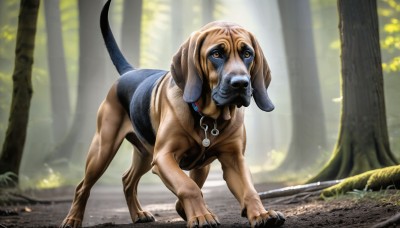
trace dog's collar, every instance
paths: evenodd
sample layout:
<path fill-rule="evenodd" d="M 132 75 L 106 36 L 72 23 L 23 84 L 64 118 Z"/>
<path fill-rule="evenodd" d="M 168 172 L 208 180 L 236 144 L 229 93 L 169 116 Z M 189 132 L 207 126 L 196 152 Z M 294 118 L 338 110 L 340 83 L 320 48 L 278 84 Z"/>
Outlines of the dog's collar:
<path fill-rule="evenodd" d="M 210 141 L 208 138 L 207 132 L 208 130 L 208 125 L 204 123 L 203 123 L 205 116 L 201 112 L 201 110 L 197 102 L 192 102 L 191 105 L 194 111 L 200 115 L 201 117 L 199 123 L 200 127 L 204 130 L 204 139 L 202 140 L 202 144 L 205 148 L 209 147 L 211 142 Z M 219 135 L 219 131 L 217 128 L 217 120 L 214 120 L 214 123 L 213 128 L 211 131 L 211 135 L 213 135 L 215 137 Z"/>
<path fill-rule="evenodd" d="M 197 102 L 193 102 L 192 104 L 191 102 L 191 105 L 194 111 L 198 113 L 199 115 L 203 116 L 201 112 L 201 110 L 198 105 Z"/>

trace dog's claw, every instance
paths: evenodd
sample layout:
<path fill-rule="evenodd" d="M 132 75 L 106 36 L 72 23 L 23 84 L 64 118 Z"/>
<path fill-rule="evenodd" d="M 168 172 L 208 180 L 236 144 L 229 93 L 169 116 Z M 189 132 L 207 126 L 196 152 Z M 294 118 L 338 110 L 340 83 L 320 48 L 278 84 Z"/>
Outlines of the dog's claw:
<path fill-rule="evenodd" d="M 208 227 L 209 228 L 214 227 L 218 227 L 219 223 L 218 218 L 214 215 L 210 214 L 206 214 L 206 215 L 192 218 L 188 221 L 187 226 L 189 228 L 199 227 L 200 228 L 204 228 Z"/>
<path fill-rule="evenodd" d="M 266 227 L 278 227 L 283 225 L 286 219 L 282 212 L 270 210 L 266 213 L 262 214 L 259 216 L 249 221 L 252 228 L 253 227 L 257 228 Z"/>
<path fill-rule="evenodd" d="M 154 216 L 149 212 L 145 211 L 140 211 L 142 212 L 138 212 L 136 219 L 135 218 L 134 223 L 143 223 L 154 222 L 155 220 Z"/>
<path fill-rule="evenodd" d="M 62 228 L 77 228 L 82 227 L 82 225 L 81 220 L 77 219 L 70 218 L 66 218 L 59 227 Z"/>

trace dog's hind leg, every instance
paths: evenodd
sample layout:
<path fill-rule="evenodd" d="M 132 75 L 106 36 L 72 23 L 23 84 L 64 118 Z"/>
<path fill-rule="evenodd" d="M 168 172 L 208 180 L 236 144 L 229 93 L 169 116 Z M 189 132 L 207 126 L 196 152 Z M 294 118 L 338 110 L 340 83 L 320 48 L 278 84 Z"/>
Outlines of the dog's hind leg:
<path fill-rule="evenodd" d="M 89 152 L 87 158 L 84 178 L 76 188 L 75 195 L 72 205 L 69 212 L 60 227 L 81 227 L 87 201 L 89 197 L 91 189 L 107 168 L 112 160 L 128 131 L 132 129 L 125 111 L 120 104 L 117 99 L 114 86 L 109 93 L 106 99 L 100 106 L 97 117 L 97 129 L 89 149 Z"/>
<path fill-rule="evenodd" d="M 137 197 L 137 187 L 141 176 L 148 172 L 151 168 L 152 156 L 142 148 L 138 145 L 141 143 L 137 139 L 135 135 L 131 134 L 130 141 L 132 142 L 131 138 L 134 138 L 135 143 L 133 143 L 139 147 L 134 147 L 133 156 L 133 160 L 130 169 L 125 172 L 122 178 L 125 197 L 129 210 L 132 220 L 135 223 L 153 222 L 155 219 L 151 213 L 146 211 L 143 211 Z"/>

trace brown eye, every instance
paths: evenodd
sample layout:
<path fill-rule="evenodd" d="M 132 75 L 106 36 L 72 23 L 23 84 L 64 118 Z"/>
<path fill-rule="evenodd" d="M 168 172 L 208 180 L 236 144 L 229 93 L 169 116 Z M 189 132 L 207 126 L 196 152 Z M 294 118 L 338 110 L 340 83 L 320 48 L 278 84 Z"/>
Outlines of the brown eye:
<path fill-rule="evenodd" d="M 222 56 L 220 52 L 218 51 L 216 51 L 212 53 L 212 57 L 215 58 L 221 58 Z"/>
<path fill-rule="evenodd" d="M 249 58 L 253 55 L 248 51 L 245 51 L 243 55 L 244 58 Z"/>

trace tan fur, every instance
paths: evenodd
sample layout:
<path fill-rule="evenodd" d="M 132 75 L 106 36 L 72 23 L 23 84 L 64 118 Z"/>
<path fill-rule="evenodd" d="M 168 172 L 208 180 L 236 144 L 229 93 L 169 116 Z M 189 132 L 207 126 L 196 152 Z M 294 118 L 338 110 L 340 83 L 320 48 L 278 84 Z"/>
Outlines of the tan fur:
<path fill-rule="evenodd" d="M 278 219 L 275 211 L 266 211 L 252 183 L 249 169 L 245 163 L 244 152 L 246 144 L 246 136 L 244 124 L 244 108 L 238 108 L 234 105 L 218 108 L 211 97 L 211 91 L 218 83 L 218 75 L 206 56 L 210 48 L 217 44 L 223 43 L 225 48 L 229 54 L 229 59 L 224 66 L 224 71 L 249 74 L 252 78 L 265 68 L 263 79 L 268 86 L 270 79 L 268 65 L 260 66 L 265 60 L 262 53 L 251 34 L 240 27 L 230 26 L 230 30 L 225 28 L 223 22 L 208 25 L 199 32 L 195 32 L 181 48 L 174 60 L 177 65 L 185 64 L 182 69 L 175 69 L 174 73 L 182 72 L 185 76 L 184 80 L 177 83 L 169 72 L 153 90 L 150 109 L 152 125 L 156 134 L 156 141 L 154 147 L 139 141 L 135 135 L 127 114 L 119 102 L 116 93 L 116 84 L 111 88 L 105 100 L 100 107 L 98 114 L 97 130 L 89 150 L 84 178 L 77 188 L 74 200 L 69 213 L 63 223 L 62 227 L 70 226 L 75 227 L 81 226 L 86 203 L 91 188 L 107 168 L 124 138 L 128 138 L 135 145 L 132 166 L 123 176 L 124 191 L 127 203 L 133 222 L 147 222 L 155 219 L 149 212 L 143 211 L 137 198 L 137 187 L 140 177 L 151 169 L 178 198 L 176 205 L 177 211 L 187 222 L 188 227 L 215 225 L 219 222 L 217 217 L 206 207 L 201 190 L 209 172 L 209 164 L 216 159 L 220 162 L 223 170 L 223 176 L 229 188 L 240 204 L 244 214 L 252 226 L 262 226 Z M 193 80 L 190 72 L 200 72 L 203 82 L 207 81 L 208 85 L 203 89 L 201 98 L 197 102 L 206 118 L 205 123 L 212 127 L 215 119 L 218 123 L 219 135 L 215 137 L 209 134 L 211 144 L 207 149 L 200 144 L 204 137 L 204 132 L 194 118 L 189 106 L 183 99 L 183 87 Z M 250 68 L 254 73 L 248 71 L 241 60 L 238 54 L 244 43 L 253 48 L 255 52 L 259 55 Z M 181 159 L 188 157 L 192 159 L 190 175 L 186 175 L 179 165 Z M 188 52 L 198 52 L 200 57 L 194 61 L 184 59 Z M 207 158 L 200 164 L 195 164 L 204 157 Z"/>

